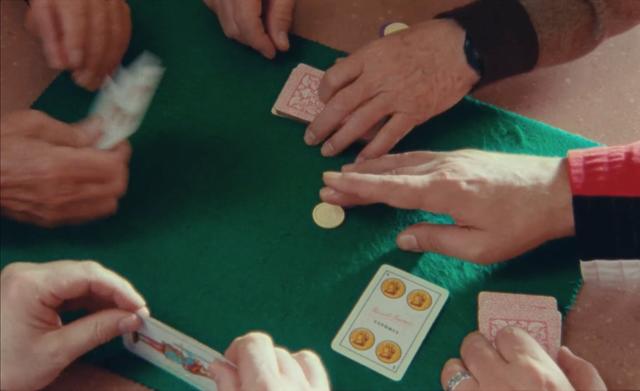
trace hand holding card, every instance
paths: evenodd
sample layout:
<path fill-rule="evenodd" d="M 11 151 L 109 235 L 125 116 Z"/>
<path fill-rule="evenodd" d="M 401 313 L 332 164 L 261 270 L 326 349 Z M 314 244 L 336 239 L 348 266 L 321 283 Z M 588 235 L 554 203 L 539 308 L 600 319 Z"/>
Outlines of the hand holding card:
<path fill-rule="evenodd" d="M 520 328 L 525 331 L 537 341 L 554 360 L 557 358 L 561 340 L 561 315 L 557 308 L 557 303 L 555 298 L 548 296 L 544 296 L 487 292 L 481 292 L 478 297 L 478 318 L 479 330 L 489 341 L 493 343 L 499 331 L 508 326 Z"/>
<path fill-rule="evenodd" d="M 133 353 L 170 373 L 196 388 L 202 390 L 217 390 L 216 385 L 209 372 L 208 368 L 215 361 L 221 361 L 232 367 L 236 366 L 226 360 L 223 355 L 199 342 L 151 317 L 143 317 L 143 326 L 136 332 L 123 336 L 123 342 L 126 348 Z"/>

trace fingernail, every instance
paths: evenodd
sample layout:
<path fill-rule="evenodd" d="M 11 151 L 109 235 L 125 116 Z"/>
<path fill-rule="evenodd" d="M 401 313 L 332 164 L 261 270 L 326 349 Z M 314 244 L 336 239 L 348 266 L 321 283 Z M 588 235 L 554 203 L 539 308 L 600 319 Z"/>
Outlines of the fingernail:
<path fill-rule="evenodd" d="M 103 120 L 99 117 L 93 117 L 80 124 L 83 130 L 84 129 L 89 138 L 93 138 L 99 136 L 102 132 Z"/>
<path fill-rule="evenodd" d="M 308 129 L 305 133 L 304 138 L 305 143 L 308 145 L 312 145 L 315 143 L 316 137 L 312 131 Z"/>
<path fill-rule="evenodd" d="M 325 198 L 334 196 L 336 193 L 336 191 L 334 189 L 327 187 L 321 189 L 320 194 L 321 198 Z"/>
<path fill-rule="evenodd" d="M 327 172 L 323 173 L 323 178 L 325 181 L 334 179 L 332 180 L 338 179 L 340 178 L 342 174 L 337 172 Z"/>
<path fill-rule="evenodd" d="M 355 163 L 360 163 L 366 160 L 364 157 L 359 155 L 355 160 Z"/>
<path fill-rule="evenodd" d="M 132 314 L 120 320 L 118 324 L 118 327 L 121 333 L 124 334 L 130 333 L 137 330 L 141 323 L 140 318 L 136 314 Z"/>
<path fill-rule="evenodd" d="M 416 237 L 413 235 L 407 234 L 403 234 L 398 237 L 397 243 L 400 248 L 404 250 L 416 250 L 418 249 L 418 245 Z"/>
<path fill-rule="evenodd" d="M 69 58 L 73 67 L 80 67 L 82 62 L 82 51 L 79 49 L 72 49 L 69 54 Z"/>
<path fill-rule="evenodd" d="M 354 169 L 355 165 L 356 164 L 345 164 L 347 165 L 343 165 L 341 169 L 342 169 L 343 173 L 344 172 L 352 171 Z"/>
<path fill-rule="evenodd" d="M 324 156 L 331 156 L 333 155 L 335 150 L 331 142 L 329 141 L 328 141 L 324 143 L 321 149 L 321 154 Z"/>
<path fill-rule="evenodd" d="M 289 43 L 287 34 L 285 32 L 281 32 L 277 34 L 277 39 L 282 50 L 288 50 L 289 48 Z"/>

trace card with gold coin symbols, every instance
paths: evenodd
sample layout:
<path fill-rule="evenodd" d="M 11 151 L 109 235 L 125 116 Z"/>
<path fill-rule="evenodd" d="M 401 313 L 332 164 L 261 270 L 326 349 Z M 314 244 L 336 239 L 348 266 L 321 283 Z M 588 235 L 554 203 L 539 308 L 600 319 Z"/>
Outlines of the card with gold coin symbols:
<path fill-rule="evenodd" d="M 380 374 L 397 381 L 401 380 L 443 307 L 448 297 L 448 290 L 390 265 L 382 265 L 369 284 L 333 340 L 331 346 L 333 350 Z"/>

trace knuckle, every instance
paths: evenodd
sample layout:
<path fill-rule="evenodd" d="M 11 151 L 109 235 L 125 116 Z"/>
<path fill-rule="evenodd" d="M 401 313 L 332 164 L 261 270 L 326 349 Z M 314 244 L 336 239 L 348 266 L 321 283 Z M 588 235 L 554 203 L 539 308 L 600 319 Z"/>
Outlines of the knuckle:
<path fill-rule="evenodd" d="M 104 270 L 104 268 L 101 264 L 96 261 L 92 260 L 84 260 L 79 263 L 79 267 L 81 267 L 84 271 L 87 276 L 94 276 L 100 273 Z"/>
<path fill-rule="evenodd" d="M 482 335 L 477 332 L 474 332 L 469 334 L 464 338 L 460 350 L 461 357 L 465 357 L 465 363 L 467 358 L 473 356 L 475 352 L 479 350 Z"/>
<path fill-rule="evenodd" d="M 93 339 L 96 345 L 101 345 L 109 342 L 112 338 L 109 327 L 103 322 L 94 322 L 92 326 L 92 331 L 91 331 Z"/>
<path fill-rule="evenodd" d="M 307 362 L 320 362 L 321 360 L 317 353 L 307 349 L 300 351 L 296 353 L 296 356 Z"/>
<path fill-rule="evenodd" d="M 32 290 L 36 284 L 32 274 L 22 268 L 19 263 L 17 264 L 11 264 L 5 267 L 2 272 L 2 295 L 7 297 L 10 302 L 20 298 L 24 293 Z"/>

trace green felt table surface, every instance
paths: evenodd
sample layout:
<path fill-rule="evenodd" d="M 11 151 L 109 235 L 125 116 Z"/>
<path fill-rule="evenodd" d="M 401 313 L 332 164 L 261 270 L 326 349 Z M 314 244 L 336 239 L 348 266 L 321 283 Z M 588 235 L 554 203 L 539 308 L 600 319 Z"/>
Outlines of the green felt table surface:
<path fill-rule="evenodd" d="M 395 234 L 404 227 L 419 220 L 447 222 L 447 217 L 377 206 L 349 209 L 345 223 L 336 230 L 322 230 L 312 223 L 311 210 L 317 204 L 322 171 L 337 169 L 354 158 L 356 148 L 332 160 L 321 157 L 318 149 L 305 146 L 302 139 L 304 125 L 271 115 L 270 109 L 293 66 L 303 62 L 326 70 L 341 53 L 303 39 L 293 39 L 291 51 L 271 61 L 224 37 L 214 16 L 198 1 L 132 1 L 134 34 L 126 62 L 146 49 L 161 57 L 168 70 L 141 128 L 131 139 L 133 151 L 129 189 L 116 216 L 80 227 L 45 230 L 2 220 L 1 265 L 15 260 L 96 259 L 130 279 L 145 296 L 154 316 L 222 352 L 235 337 L 251 330 L 264 330 L 291 350 L 310 348 L 321 354 L 336 390 L 415 390 L 438 389 L 440 368 L 448 358 L 457 356 L 461 339 L 476 327 L 477 294 L 484 289 L 554 295 L 564 311 L 570 306 L 580 281 L 573 240 L 556 241 L 512 261 L 494 266 L 479 266 L 435 254 L 420 255 L 398 251 L 394 243 Z M 451 290 L 450 298 L 401 382 L 392 381 L 330 350 L 330 342 L 380 264 L 392 264 Z M 568 149 L 591 146 L 596 143 L 467 98 L 448 112 L 415 129 L 397 150 L 476 148 L 562 157 Z M 148 386 L 164 390 L 188 388 L 184 383 L 127 353 L 117 340 L 85 357 Z M 66 74 L 59 77 L 33 106 L 58 118 L 73 121 L 85 116 L 94 95 L 79 90 Z"/>

